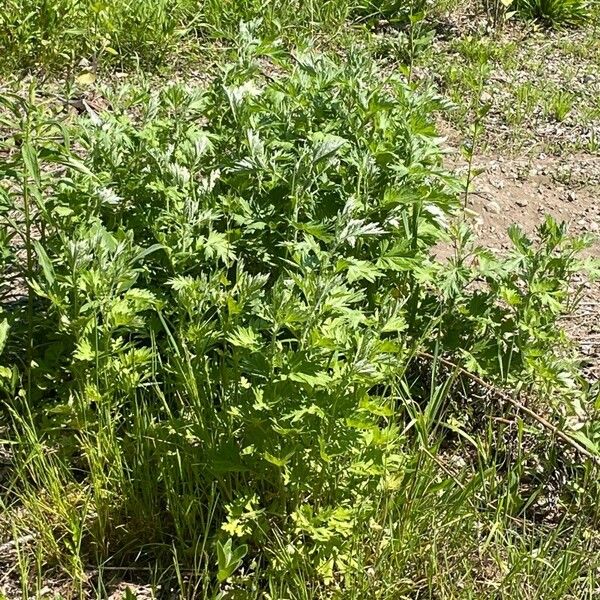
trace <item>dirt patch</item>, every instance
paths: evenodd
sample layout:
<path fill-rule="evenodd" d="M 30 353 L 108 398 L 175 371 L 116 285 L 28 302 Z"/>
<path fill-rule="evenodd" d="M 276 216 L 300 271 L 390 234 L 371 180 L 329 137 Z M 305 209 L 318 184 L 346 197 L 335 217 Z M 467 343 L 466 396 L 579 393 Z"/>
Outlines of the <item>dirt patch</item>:
<path fill-rule="evenodd" d="M 469 208 L 476 212 L 475 227 L 481 243 L 492 248 L 502 249 L 508 247 L 507 227 L 516 222 L 527 234 L 532 234 L 547 213 L 560 222 L 566 222 L 572 234 L 590 234 L 596 236 L 600 230 L 600 157 L 588 155 L 579 155 L 564 157 L 549 157 L 542 154 L 532 159 L 479 158 L 473 166 L 484 171 L 473 181 L 473 192 L 469 198 Z M 592 248 L 592 254 L 600 258 L 600 246 L 597 242 Z"/>

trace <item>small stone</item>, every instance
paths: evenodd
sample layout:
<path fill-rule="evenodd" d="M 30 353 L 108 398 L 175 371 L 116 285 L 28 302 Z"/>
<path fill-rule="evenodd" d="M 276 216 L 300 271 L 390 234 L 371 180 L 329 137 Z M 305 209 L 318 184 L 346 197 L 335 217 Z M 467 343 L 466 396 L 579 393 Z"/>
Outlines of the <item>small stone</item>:
<path fill-rule="evenodd" d="M 528 206 L 528 201 L 524 198 L 517 198 L 516 201 L 517 206 L 521 207 L 525 207 Z"/>
<path fill-rule="evenodd" d="M 569 202 L 573 202 L 575 201 L 577 197 L 575 192 L 572 190 L 568 190 L 566 194 L 566 197 Z"/>
<path fill-rule="evenodd" d="M 500 206 L 497 202 L 492 200 L 493 201 L 489 201 L 485 206 L 485 209 L 489 212 L 495 214 L 500 214 L 501 210 Z"/>
<path fill-rule="evenodd" d="M 596 232 L 600 231 L 600 225 L 596 222 L 591 222 L 589 226 L 589 230 L 592 232 L 596 233 Z"/>

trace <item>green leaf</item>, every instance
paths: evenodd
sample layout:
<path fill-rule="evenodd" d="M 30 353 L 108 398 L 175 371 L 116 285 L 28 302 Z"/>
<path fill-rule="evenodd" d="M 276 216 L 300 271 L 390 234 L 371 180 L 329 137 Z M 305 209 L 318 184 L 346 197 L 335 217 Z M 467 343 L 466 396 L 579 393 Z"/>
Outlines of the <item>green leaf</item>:
<path fill-rule="evenodd" d="M 346 259 L 339 261 L 336 266 L 336 271 L 341 271 L 345 270 L 347 273 L 347 278 L 349 283 L 361 280 L 366 280 L 373 283 L 382 273 L 374 264 L 368 261 L 351 258 L 346 258 Z"/>
<path fill-rule="evenodd" d="M 248 551 L 248 545 L 241 545 L 234 549 L 232 549 L 232 540 L 230 537 L 224 544 L 219 540 L 217 543 L 217 549 L 218 569 L 217 578 L 220 583 L 227 581 L 238 568 L 241 564 Z"/>
<path fill-rule="evenodd" d="M 0 354 L 2 353 L 5 347 L 10 327 L 7 319 L 5 319 L 0 322 Z"/>
<path fill-rule="evenodd" d="M 55 283 L 55 272 L 52 263 L 47 254 L 45 250 L 42 246 L 39 241 L 35 240 L 34 239 L 33 244 L 35 249 L 47 283 L 51 286 Z"/>
<path fill-rule="evenodd" d="M 252 350 L 258 350 L 260 347 L 260 335 L 250 327 L 244 327 L 240 326 L 227 335 L 227 340 L 236 347 Z"/>
<path fill-rule="evenodd" d="M 292 452 L 288 454 L 281 458 L 275 456 L 269 452 L 265 452 L 263 455 L 265 459 L 272 464 L 276 466 L 281 468 L 285 466 L 293 456 L 295 454 Z"/>
<path fill-rule="evenodd" d="M 125 595 L 124 600 L 137 600 L 137 597 L 130 587 L 126 587 L 125 591 Z"/>
<path fill-rule="evenodd" d="M 37 154 L 30 142 L 25 142 L 22 147 L 21 151 L 27 174 L 34 179 L 35 183 L 39 185 L 41 181 L 41 176 L 38 158 Z"/>
<path fill-rule="evenodd" d="M 595 443 L 587 436 L 580 430 L 571 430 L 568 434 L 588 450 L 594 454 L 600 457 L 600 449 L 596 443 Z"/>
<path fill-rule="evenodd" d="M 321 162 L 332 157 L 338 153 L 340 149 L 344 147 L 348 143 L 346 139 L 335 135 L 318 133 L 313 135 L 313 165 L 316 165 Z"/>

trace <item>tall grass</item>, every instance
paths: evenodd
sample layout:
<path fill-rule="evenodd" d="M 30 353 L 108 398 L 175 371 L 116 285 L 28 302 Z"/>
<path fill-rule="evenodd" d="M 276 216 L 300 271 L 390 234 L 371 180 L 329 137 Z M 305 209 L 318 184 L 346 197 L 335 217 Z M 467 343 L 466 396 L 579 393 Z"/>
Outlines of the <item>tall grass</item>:
<path fill-rule="evenodd" d="M 164 60 L 166 54 L 177 44 L 185 30 L 187 20 L 192 16 L 190 0 L 159 0 L 151 2 L 137 0 L 93 2 L 89 0 L 6 0 L 0 18 L 0 47 L 3 57 L 0 67 L 4 73 L 23 69 L 44 70 L 69 67 L 73 68 L 84 60 L 97 65 L 101 62 L 118 61 L 130 64 L 137 62 L 154 65 Z"/>
<path fill-rule="evenodd" d="M 402 1 L 392 0 L 267 0 L 263 2 L 252 0 L 5 0 L 0 17 L 0 74 L 4 75 L 26 71 L 74 71 L 83 63 L 94 66 L 115 65 L 129 69 L 133 66 L 152 68 L 168 65 L 174 56 L 197 56 L 198 44 L 214 38 L 221 40 L 235 38 L 240 22 L 260 21 L 262 37 L 286 39 L 298 43 L 307 35 L 335 40 L 343 29 L 353 23 L 371 26 L 381 23 L 403 28 L 416 19 L 419 23 L 426 13 L 450 9 L 444 0 L 429 3 L 419 0 Z M 500 2 L 485 3 L 485 10 L 499 27 L 507 11 L 517 13 L 527 19 L 557 26 L 576 26 L 586 22 L 593 11 L 583 0 L 519 0 L 507 7 Z"/>
<path fill-rule="evenodd" d="M 288 0 L 282 2 L 246 0 L 236 1 L 222 0 L 104 0 L 99 2 L 87 0 L 7 0 L 0 15 L 0 51 L 3 55 L 0 72 L 7 73 L 25 70 L 46 70 L 73 68 L 83 60 L 98 65 L 115 64 L 127 67 L 138 64 L 148 67 L 164 65 L 167 57 L 180 52 L 196 38 L 231 37 L 236 35 L 241 21 L 261 20 L 263 35 L 298 38 L 307 33 L 326 32 L 332 36 L 345 22 L 352 8 L 349 0 L 327 0 L 323 2 Z"/>
<path fill-rule="evenodd" d="M 427 7 L 422 0 L 413 0 L 409 2 L 358 0 L 269 0 L 262 2 L 255 0 L 42 0 L 6 0 L 0 18 L 0 51 L 2 55 L 0 74 L 28 71 L 73 71 L 81 68 L 81 63 L 95 67 L 110 66 L 154 68 L 167 65 L 174 56 L 197 56 L 198 40 L 202 44 L 211 39 L 230 40 L 236 37 L 240 22 L 259 22 L 261 36 L 301 42 L 306 37 L 321 37 L 334 41 L 343 28 L 355 23 L 371 25 L 381 20 L 398 25 L 407 25 L 412 15 L 423 13 Z"/>

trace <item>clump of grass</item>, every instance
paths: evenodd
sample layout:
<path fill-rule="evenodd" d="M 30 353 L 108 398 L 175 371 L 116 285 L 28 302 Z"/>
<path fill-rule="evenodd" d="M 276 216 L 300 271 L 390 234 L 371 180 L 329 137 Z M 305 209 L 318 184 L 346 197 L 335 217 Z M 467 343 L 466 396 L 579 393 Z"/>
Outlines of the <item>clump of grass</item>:
<path fill-rule="evenodd" d="M 4 74 L 17 70 L 47 70 L 72 68 L 84 59 L 96 65 L 108 62 L 115 62 L 128 65 L 140 63 L 149 66 L 160 64 L 169 52 L 178 42 L 192 14 L 190 0 L 159 0 L 155 2 L 106 0 L 101 2 L 70 0 L 46 0 L 41 3 L 28 0 L 7 0 L 0 16 L 0 51 L 4 55 L 1 67 Z"/>
<path fill-rule="evenodd" d="M 560 90 L 552 94 L 547 100 L 545 104 L 545 112 L 551 117 L 558 122 L 562 122 L 570 113 L 572 111 L 574 99 L 573 95 L 568 92 Z"/>
<path fill-rule="evenodd" d="M 517 11 L 522 17 L 555 27 L 574 26 L 580 26 L 587 22 L 590 18 L 590 14 L 589 3 L 585 0 L 517 0 L 515 4 Z"/>

